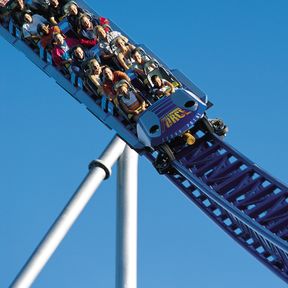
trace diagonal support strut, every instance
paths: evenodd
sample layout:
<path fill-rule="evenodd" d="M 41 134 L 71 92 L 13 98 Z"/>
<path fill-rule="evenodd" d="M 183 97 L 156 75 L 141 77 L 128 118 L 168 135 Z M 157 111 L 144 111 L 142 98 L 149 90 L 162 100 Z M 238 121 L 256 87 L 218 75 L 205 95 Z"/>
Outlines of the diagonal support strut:
<path fill-rule="evenodd" d="M 90 171 L 68 203 L 38 246 L 33 253 L 11 285 L 10 288 L 27 288 L 31 286 L 35 280 L 55 251 L 90 200 L 102 182 L 104 180 L 110 177 L 112 166 L 118 159 L 125 149 L 126 144 L 119 138 L 116 135 L 101 156 L 99 160 L 93 161 L 90 166 Z"/>

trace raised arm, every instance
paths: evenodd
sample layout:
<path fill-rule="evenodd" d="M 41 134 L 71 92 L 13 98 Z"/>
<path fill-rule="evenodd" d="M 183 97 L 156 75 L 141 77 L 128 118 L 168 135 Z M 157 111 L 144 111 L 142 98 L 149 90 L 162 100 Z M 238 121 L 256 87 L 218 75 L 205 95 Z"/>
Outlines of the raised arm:
<path fill-rule="evenodd" d="M 123 53 L 119 53 L 117 56 L 117 58 L 120 64 L 125 70 L 129 70 L 129 66 L 127 65 L 125 61 L 125 57 Z"/>

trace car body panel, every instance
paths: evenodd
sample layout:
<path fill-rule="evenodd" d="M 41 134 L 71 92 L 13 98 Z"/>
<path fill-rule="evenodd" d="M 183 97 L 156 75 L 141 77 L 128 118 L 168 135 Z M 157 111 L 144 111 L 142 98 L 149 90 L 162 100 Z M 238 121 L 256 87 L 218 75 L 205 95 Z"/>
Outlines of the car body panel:
<path fill-rule="evenodd" d="M 137 124 L 137 134 L 140 142 L 149 147 L 156 147 L 169 141 L 182 134 L 193 127 L 196 121 L 203 117 L 204 113 L 207 108 L 207 105 L 200 98 L 190 91 L 183 89 L 177 89 L 172 95 L 163 97 L 150 106 L 139 118 Z"/>

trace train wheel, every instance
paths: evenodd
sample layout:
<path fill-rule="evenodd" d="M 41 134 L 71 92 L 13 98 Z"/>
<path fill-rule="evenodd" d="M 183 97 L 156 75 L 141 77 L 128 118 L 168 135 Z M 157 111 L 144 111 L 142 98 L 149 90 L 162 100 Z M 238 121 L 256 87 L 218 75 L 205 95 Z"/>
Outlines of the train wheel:
<path fill-rule="evenodd" d="M 204 130 L 205 130 L 212 134 L 215 132 L 213 127 L 210 122 L 206 116 L 205 116 L 201 119 L 201 123 L 203 126 Z"/>
<path fill-rule="evenodd" d="M 160 150 L 164 150 L 163 151 L 167 156 L 169 160 L 169 161 L 173 161 L 175 160 L 175 156 L 173 151 L 172 150 L 169 146 L 168 144 L 163 144 L 160 146 Z"/>
<path fill-rule="evenodd" d="M 221 119 L 213 119 L 209 120 L 205 115 L 201 120 L 205 130 L 212 134 L 215 134 L 221 137 L 223 137 L 227 135 L 229 129 L 228 128 Z"/>
<path fill-rule="evenodd" d="M 225 137 L 228 132 L 228 128 L 221 119 L 213 119 L 211 120 L 210 121 L 210 122 L 214 129 L 216 135 L 220 136 L 221 137 Z"/>
<path fill-rule="evenodd" d="M 170 174 L 174 173 L 174 169 L 171 165 L 171 162 L 175 160 L 175 158 L 174 154 L 172 150 L 169 146 L 168 144 L 164 144 L 159 147 L 159 153 L 154 163 L 154 166 L 157 170 L 159 174 Z"/>

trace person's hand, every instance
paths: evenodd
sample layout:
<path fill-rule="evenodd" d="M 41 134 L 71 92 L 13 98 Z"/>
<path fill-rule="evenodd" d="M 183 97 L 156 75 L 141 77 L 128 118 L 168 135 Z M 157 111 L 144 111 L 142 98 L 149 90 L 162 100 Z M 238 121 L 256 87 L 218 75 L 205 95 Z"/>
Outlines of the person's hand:
<path fill-rule="evenodd" d="M 156 92 L 156 95 L 160 97 L 164 95 L 162 91 L 160 91 L 160 90 Z"/>
<path fill-rule="evenodd" d="M 22 0 L 18 0 L 17 2 L 20 7 L 21 10 L 25 9 L 24 8 L 24 1 Z"/>
<path fill-rule="evenodd" d="M 165 96 L 169 96 L 174 93 L 175 90 L 173 90 L 175 89 L 169 86 L 167 86 L 164 93 Z"/>

